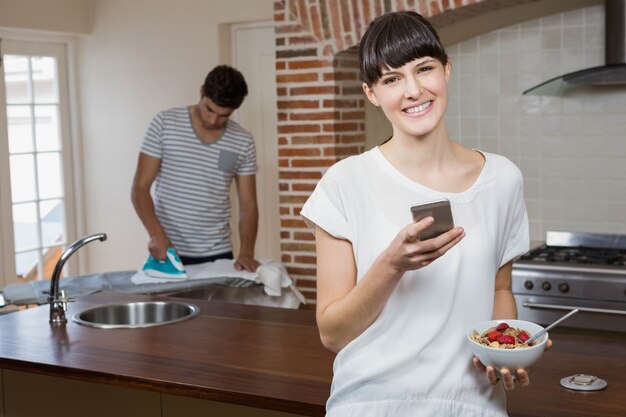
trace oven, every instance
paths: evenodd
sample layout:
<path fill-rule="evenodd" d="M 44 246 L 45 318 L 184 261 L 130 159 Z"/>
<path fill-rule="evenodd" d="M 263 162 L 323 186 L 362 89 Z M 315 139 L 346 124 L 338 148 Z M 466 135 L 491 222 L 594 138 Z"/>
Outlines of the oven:
<path fill-rule="evenodd" d="M 564 315 L 568 311 L 578 307 L 579 313 L 566 320 L 562 326 L 626 332 L 626 236 L 609 234 L 558 232 L 547 232 L 545 244 L 533 249 L 513 262 L 512 281 L 513 292 L 517 305 L 519 318 L 545 325 L 550 323 Z"/>

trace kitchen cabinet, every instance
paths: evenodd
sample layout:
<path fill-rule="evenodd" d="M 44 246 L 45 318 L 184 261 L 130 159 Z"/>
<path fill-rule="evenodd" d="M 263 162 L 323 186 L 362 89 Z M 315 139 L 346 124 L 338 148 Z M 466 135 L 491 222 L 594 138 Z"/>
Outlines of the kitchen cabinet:
<path fill-rule="evenodd" d="M 28 417 L 39 417 L 43 415 L 51 417 L 73 416 L 108 417 L 112 416 L 123 417 L 152 417 L 160 415 L 159 395 L 156 393 L 107 385 L 90 383 L 81 381 L 9 370 L 2 370 L 2 377 L 4 383 L 3 396 L 5 400 L 4 409 L 5 416 Z"/>
<path fill-rule="evenodd" d="M 0 407 L 0 417 L 39 417 L 44 414 L 48 417 L 108 417 L 112 416 L 121 417 L 208 417 L 212 416 L 247 417 L 300 417 L 295 414 L 259 409 L 212 401 L 161 394 L 142 390 L 94 383 L 9 370 L 0 371 L 6 388 L 0 396 L 6 399 L 4 407 Z"/>

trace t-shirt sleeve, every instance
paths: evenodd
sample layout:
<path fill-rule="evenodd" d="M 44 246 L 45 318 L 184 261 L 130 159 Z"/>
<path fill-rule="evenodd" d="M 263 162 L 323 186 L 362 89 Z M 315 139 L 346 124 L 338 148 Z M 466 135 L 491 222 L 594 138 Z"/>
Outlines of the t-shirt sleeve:
<path fill-rule="evenodd" d="M 163 116 L 160 112 L 152 119 L 144 136 L 140 151 L 141 153 L 158 158 L 162 158 L 163 148 L 162 133 L 163 135 L 164 121 Z"/>
<path fill-rule="evenodd" d="M 249 138 L 249 142 L 244 155 L 243 161 L 239 167 L 236 174 L 239 175 L 249 175 L 257 173 L 257 163 L 256 148 L 255 143 L 251 135 Z"/>
<path fill-rule="evenodd" d="M 512 260 L 514 258 L 528 251 L 529 247 L 529 221 L 524 198 L 523 185 L 523 178 L 521 173 L 517 167 L 515 167 L 514 174 L 514 181 L 512 185 L 512 200 L 510 206 L 506 224 L 504 242 L 500 265 L 501 266 Z"/>
<path fill-rule="evenodd" d="M 338 176 L 339 172 L 331 167 L 318 183 L 314 191 L 304 205 L 300 213 L 309 227 L 314 231 L 316 225 L 320 227 L 335 238 L 352 241 L 353 234 L 350 229 L 350 225 L 346 214 L 346 210 L 342 196 L 342 191 Z"/>

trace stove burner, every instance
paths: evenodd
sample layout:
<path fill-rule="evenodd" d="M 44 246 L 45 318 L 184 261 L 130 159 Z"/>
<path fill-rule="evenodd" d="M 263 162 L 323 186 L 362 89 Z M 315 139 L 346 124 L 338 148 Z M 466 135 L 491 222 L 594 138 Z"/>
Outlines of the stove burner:
<path fill-rule="evenodd" d="M 614 249 L 605 249 L 581 247 L 563 247 L 543 245 L 521 256 L 520 260 L 528 261 L 552 263 L 564 263 L 577 264 L 600 265 L 626 266 L 626 250 Z"/>

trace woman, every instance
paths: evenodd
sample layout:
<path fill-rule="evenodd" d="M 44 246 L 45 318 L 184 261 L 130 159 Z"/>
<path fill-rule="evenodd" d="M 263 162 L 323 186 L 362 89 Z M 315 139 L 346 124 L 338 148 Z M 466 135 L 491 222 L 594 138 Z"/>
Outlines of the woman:
<path fill-rule="evenodd" d="M 331 395 L 327 405 L 328 416 L 506 416 L 505 391 L 515 388 L 514 376 L 504 369 L 500 380 L 492 367 L 486 368 L 472 357 L 464 339 L 470 325 L 484 320 L 516 318 L 516 306 L 511 290 L 511 260 L 528 250 L 529 238 L 521 172 L 505 157 L 466 148 L 449 139 L 444 122 L 451 65 L 436 32 L 422 16 L 413 12 L 395 12 L 374 19 L 361 40 L 359 53 L 364 92 L 371 103 L 380 108 L 393 126 L 393 136 L 383 144 L 363 154 L 340 161 L 328 170 L 303 208 L 302 214 L 315 228 L 317 251 L 317 319 L 322 343 L 337 354 Z M 410 206 L 444 198 L 450 199 L 456 227 L 437 237 L 422 241 L 417 236 L 435 222 L 432 216 L 412 223 Z M 521 386 L 529 384 L 527 373 L 521 369 L 514 375 Z"/>

